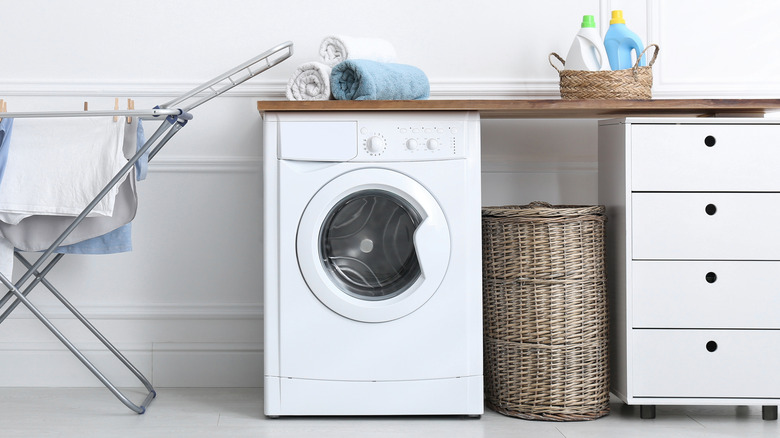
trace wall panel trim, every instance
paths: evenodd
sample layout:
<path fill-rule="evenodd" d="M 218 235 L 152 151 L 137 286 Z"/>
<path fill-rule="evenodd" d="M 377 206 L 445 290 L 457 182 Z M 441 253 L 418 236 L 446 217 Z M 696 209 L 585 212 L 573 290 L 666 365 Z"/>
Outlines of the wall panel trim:
<path fill-rule="evenodd" d="M 149 97 L 157 97 L 162 101 L 185 93 L 201 84 L 188 82 L 161 82 L 149 83 L 118 81 L 45 81 L 1 80 L 0 87 L 4 96 L 34 97 L 38 96 L 55 97 L 103 97 L 128 96 L 136 98 Z M 431 97 L 435 99 L 505 99 L 528 98 L 557 98 L 559 94 L 557 78 L 506 79 L 451 79 L 437 80 L 431 77 Z M 254 79 L 225 93 L 220 97 L 230 97 L 255 98 L 259 100 L 285 100 L 286 81 Z"/>
<path fill-rule="evenodd" d="M 194 305 L 186 303 L 166 303 L 168 304 L 144 305 L 130 305 L 122 304 L 101 306 L 97 305 L 77 305 L 80 312 L 88 319 L 103 320 L 240 320 L 262 320 L 263 310 L 262 304 L 202 304 Z M 42 313 L 49 319 L 74 319 L 71 313 L 61 306 L 56 304 L 38 306 Z M 34 315 L 25 309 L 20 308 L 9 316 L 9 319 L 35 319 Z"/>
<path fill-rule="evenodd" d="M 200 156 L 171 155 L 167 156 L 159 156 L 149 163 L 149 172 L 184 173 L 246 173 L 259 172 L 262 167 L 262 161 L 261 157 L 245 156 Z"/>

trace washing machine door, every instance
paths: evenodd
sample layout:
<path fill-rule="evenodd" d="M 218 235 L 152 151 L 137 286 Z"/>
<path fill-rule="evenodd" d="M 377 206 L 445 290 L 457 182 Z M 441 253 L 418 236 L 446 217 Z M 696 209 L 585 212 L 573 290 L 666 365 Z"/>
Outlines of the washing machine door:
<path fill-rule="evenodd" d="M 329 182 L 314 195 L 302 215 L 297 234 L 297 257 L 302 274 L 310 289 L 325 306 L 344 317 L 363 322 L 385 322 L 406 316 L 419 308 L 436 293 L 446 273 L 450 258 L 450 233 L 443 211 L 433 196 L 420 183 L 405 175 L 388 169 L 361 169 L 343 174 Z"/>

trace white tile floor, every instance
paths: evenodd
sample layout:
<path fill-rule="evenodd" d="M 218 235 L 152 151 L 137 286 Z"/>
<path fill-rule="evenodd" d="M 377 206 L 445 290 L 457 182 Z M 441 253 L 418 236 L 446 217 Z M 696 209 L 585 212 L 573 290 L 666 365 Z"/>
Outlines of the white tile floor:
<path fill-rule="evenodd" d="M 0 434 L 3 438 L 20 437 L 210 437 L 294 437 L 299 438 L 359 437 L 363 438 L 396 437 L 491 437 L 575 438 L 598 437 L 780 437 L 780 426 L 777 421 L 762 421 L 760 407 L 720 406 L 700 407 L 688 406 L 672 407 L 658 406 L 655 420 L 640 420 L 638 407 L 628 407 L 613 398 L 611 415 L 594 421 L 563 423 L 529 421 L 503 416 L 489 410 L 479 419 L 441 417 L 301 418 L 266 419 L 262 414 L 262 390 L 226 388 L 204 389 L 158 388 L 158 396 L 145 415 L 135 415 L 103 388 L 0 388 Z M 143 398 L 139 390 L 133 399 Z"/>

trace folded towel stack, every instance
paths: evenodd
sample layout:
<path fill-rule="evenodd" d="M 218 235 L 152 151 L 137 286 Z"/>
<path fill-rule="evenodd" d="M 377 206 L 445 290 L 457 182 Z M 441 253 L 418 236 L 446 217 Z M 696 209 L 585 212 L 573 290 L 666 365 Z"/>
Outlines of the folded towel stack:
<path fill-rule="evenodd" d="M 396 60 L 396 51 L 392 44 L 383 39 L 342 36 L 329 36 L 324 38 L 320 46 L 320 62 L 307 62 L 298 67 L 287 84 L 286 95 L 289 100 L 326 100 L 334 98 L 341 100 L 404 100 L 427 99 L 430 94 L 430 86 L 426 75 L 418 68 L 408 65 L 392 63 Z"/>

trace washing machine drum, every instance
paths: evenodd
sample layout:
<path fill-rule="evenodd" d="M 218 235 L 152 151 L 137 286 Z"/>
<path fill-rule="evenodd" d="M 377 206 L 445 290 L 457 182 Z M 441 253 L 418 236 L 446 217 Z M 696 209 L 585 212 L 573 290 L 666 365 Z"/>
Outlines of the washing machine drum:
<path fill-rule="evenodd" d="M 351 195 L 333 207 L 321 229 L 320 238 L 320 254 L 326 270 L 334 281 L 346 292 L 360 299 L 379 300 L 392 298 L 410 287 L 420 277 L 421 271 L 414 245 L 413 235 L 422 218 L 407 202 L 391 193 L 378 190 L 365 190 Z"/>
<path fill-rule="evenodd" d="M 378 169 L 367 169 L 346 174 L 332 181 L 315 195 L 304 213 L 298 232 L 298 258 L 304 278 L 312 291 L 323 304 L 341 315 L 358 321 L 377 322 L 393 320 L 415 311 L 435 293 L 442 281 L 449 261 L 450 238 L 447 224 L 442 211 L 432 196 L 417 182 L 399 173 L 385 170 L 380 175 L 366 175 L 365 172 L 376 173 Z M 367 185 L 364 181 L 385 181 Z"/>

